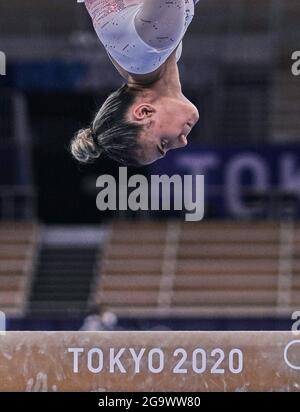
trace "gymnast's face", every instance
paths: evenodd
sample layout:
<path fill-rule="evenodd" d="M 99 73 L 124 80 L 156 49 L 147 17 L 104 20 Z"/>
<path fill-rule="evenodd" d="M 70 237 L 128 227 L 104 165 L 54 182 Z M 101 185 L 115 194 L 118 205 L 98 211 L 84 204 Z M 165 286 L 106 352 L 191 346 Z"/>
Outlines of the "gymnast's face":
<path fill-rule="evenodd" d="M 134 104 L 130 113 L 130 119 L 143 125 L 144 129 L 139 139 L 138 161 L 144 165 L 150 164 L 164 157 L 169 150 L 185 147 L 188 142 L 187 138 L 192 129 L 199 119 L 199 114 L 197 108 L 188 100 L 184 96 L 181 98 L 161 97 L 151 104 L 141 102 Z"/>

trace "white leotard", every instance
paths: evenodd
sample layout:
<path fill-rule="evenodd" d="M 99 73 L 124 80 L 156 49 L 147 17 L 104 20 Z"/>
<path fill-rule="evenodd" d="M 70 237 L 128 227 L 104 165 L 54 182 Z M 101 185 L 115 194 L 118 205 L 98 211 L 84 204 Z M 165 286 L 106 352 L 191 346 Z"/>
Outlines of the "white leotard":
<path fill-rule="evenodd" d="M 153 33 L 156 43 L 160 38 L 160 34 L 163 43 L 163 35 L 165 27 L 160 24 L 159 19 L 154 22 L 143 21 L 140 13 L 142 5 L 141 3 L 125 7 L 122 1 L 117 0 L 113 6 L 108 6 L 106 0 L 76 0 L 79 2 L 85 2 L 92 19 L 95 30 L 99 38 L 109 55 L 124 69 L 129 73 L 140 74 L 145 74 L 153 72 L 163 64 L 177 47 L 176 54 L 177 61 L 180 59 L 182 51 L 182 40 L 188 27 L 192 20 L 194 15 L 194 4 L 193 0 L 177 1 L 165 1 L 161 7 L 167 7 L 169 30 L 173 27 L 178 27 L 178 14 L 181 13 L 182 17 L 179 35 L 174 36 L 174 40 L 171 45 L 164 49 L 152 47 L 147 43 L 151 43 L 151 38 L 148 38 L 146 44 L 141 38 L 136 29 L 136 17 L 138 13 L 141 24 L 153 24 Z M 179 3 L 184 5 L 185 6 L 179 7 Z"/>

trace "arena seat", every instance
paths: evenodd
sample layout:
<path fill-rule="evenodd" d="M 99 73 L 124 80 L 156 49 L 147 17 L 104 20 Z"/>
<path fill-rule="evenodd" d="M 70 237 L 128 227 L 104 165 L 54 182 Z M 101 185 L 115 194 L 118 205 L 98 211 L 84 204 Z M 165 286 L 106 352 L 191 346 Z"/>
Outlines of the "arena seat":
<path fill-rule="evenodd" d="M 23 314 L 27 303 L 27 293 L 29 284 L 33 271 L 34 261 L 38 236 L 38 226 L 30 223 L 2 222 L 0 224 L 0 310 L 10 316 L 19 316 Z"/>
<path fill-rule="evenodd" d="M 224 316 L 234 314 L 257 316 L 282 316 L 296 309 L 300 282 L 300 261 L 297 257 L 300 250 L 300 233 L 298 225 L 294 226 L 293 254 L 285 256 L 280 224 L 272 222 L 204 222 L 190 225 L 173 221 L 167 222 L 134 222 L 119 221 L 112 224 L 109 238 L 103 253 L 101 271 L 99 275 L 99 285 L 93 297 L 94 302 L 101 302 L 110 306 L 118 313 L 127 314 L 140 313 L 167 314 L 172 315 L 175 309 L 179 314 L 179 309 L 197 316 L 220 313 Z M 286 261 L 292 263 L 292 274 L 284 273 L 282 268 Z"/>

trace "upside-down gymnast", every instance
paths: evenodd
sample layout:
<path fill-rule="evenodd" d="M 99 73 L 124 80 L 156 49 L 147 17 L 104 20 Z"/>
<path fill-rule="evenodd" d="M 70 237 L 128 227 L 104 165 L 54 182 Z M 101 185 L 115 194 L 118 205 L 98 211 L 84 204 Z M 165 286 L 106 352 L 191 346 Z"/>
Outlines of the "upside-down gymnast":
<path fill-rule="evenodd" d="M 199 119 L 198 109 L 183 95 L 182 91 L 177 63 L 182 53 L 182 40 L 194 15 L 194 6 L 199 0 L 76 0 L 84 3 L 93 21 L 93 26 L 111 61 L 119 73 L 127 82 L 109 96 L 100 109 L 89 128 L 80 130 L 74 137 L 71 143 L 71 152 L 76 159 L 82 162 L 89 162 L 99 157 L 102 153 L 124 165 L 136 166 L 149 164 L 161 158 L 170 150 L 186 146 L 188 134 Z"/>

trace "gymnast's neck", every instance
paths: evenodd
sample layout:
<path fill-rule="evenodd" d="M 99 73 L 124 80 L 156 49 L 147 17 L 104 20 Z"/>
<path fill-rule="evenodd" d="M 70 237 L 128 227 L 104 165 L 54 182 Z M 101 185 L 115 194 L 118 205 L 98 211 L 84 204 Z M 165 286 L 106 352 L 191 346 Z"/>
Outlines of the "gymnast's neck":
<path fill-rule="evenodd" d="M 148 88 L 155 89 L 159 92 L 170 94 L 182 93 L 181 85 L 178 67 L 175 54 L 172 54 L 162 66 L 154 72 L 149 74 L 141 75 L 132 74 L 128 73 L 127 82 L 128 86 L 133 88 L 138 89 Z"/>

